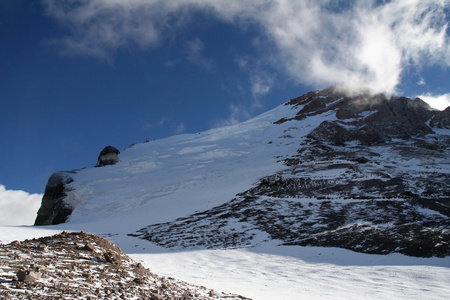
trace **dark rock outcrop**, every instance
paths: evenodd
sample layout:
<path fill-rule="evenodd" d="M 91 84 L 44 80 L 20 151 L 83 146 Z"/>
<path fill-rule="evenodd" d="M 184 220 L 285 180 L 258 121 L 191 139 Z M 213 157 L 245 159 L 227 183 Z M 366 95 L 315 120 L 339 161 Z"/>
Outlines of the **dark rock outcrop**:
<path fill-rule="evenodd" d="M 72 213 L 73 209 L 72 205 L 68 203 L 66 197 L 67 193 L 70 189 L 69 184 L 74 180 L 69 176 L 75 172 L 56 172 L 50 177 L 46 186 L 44 195 L 42 199 L 41 206 L 37 213 L 37 217 L 34 224 L 35 226 L 42 225 L 52 225 L 64 223 Z"/>
<path fill-rule="evenodd" d="M 100 167 L 108 165 L 113 165 L 117 163 L 119 161 L 118 154 L 120 154 L 120 151 L 114 147 L 110 146 L 106 146 L 101 152 L 98 158 L 98 163 L 97 161 L 96 167 Z"/>

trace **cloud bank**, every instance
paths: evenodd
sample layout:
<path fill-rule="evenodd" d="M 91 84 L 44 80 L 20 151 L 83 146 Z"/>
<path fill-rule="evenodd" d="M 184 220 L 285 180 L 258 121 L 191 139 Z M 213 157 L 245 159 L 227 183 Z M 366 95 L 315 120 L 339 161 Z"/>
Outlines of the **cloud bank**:
<path fill-rule="evenodd" d="M 296 83 L 320 88 L 335 84 L 345 84 L 351 87 L 364 88 L 393 93 L 402 80 L 405 70 L 413 69 L 418 72 L 424 67 L 438 65 L 445 67 L 450 66 L 450 49 L 447 32 L 449 0 L 407 0 L 378 1 L 372 0 L 352 1 L 310 0 L 301 1 L 277 0 L 222 1 L 212 0 L 183 0 L 175 1 L 153 0 L 43 0 L 48 15 L 70 30 L 71 34 L 53 41 L 61 53 L 68 55 L 84 55 L 98 57 L 105 60 L 111 60 L 117 50 L 131 48 L 146 50 L 156 47 L 176 38 L 179 31 L 193 22 L 194 14 L 199 12 L 211 15 L 219 21 L 229 23 L 244 30 L 251 24 L 259 28 L 259 38 L 266 41 L 268 47 L 260 53 L 259 60 L 268 63 Z M 205 45 L 201 39 L 187 42 L 188 55 L 187 59 L 207 67 L 211 65 L 212 61 L 202 59 L 201 52 Z M 253 91 L 256 95 L 269 91 L 272 79 L 254 78 Z"/>
<path fill-rule="evenodd" d="M 450 106 L 450 93 L 445 93 L 447 94 L 440 95 L 426 94 L 417 96 L 426 102 L 432 107 L 439 110 L 443 110 Z"/>
<path fill-rule="evenodd" d="M 6 190 L 4 186 L 0 184 L 0 225 L 32 225 L 36 219 L 36 215 L 41 203 L 42 194 L 30 194 L 23 191 L 11 190 Z"/>

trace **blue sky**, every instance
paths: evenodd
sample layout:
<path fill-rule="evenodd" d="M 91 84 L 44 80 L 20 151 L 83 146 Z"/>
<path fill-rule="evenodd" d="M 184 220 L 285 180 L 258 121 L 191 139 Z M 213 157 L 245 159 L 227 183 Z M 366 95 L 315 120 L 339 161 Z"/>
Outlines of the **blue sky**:
<path fill-rule="evenodd" d="M 22 190 L 32 193 L 42 193 L 50 173 L 95 165 L 98 154 L 108 144 L 123 150 L 133 143 L 184 133 L 193 133 L 246 120 L 311 90 L 324 88 L 334 84 L 346 84 L 351 91 L 363 87 L 410 97 L 421 95 L 429 101 L 437 100 L 442 110 L 450 101 L 449 0 L 426 1 L 288 1 L 148 0 L 86 0 L 80 1 L 58 0 L 2 0 L 0 4 L 0 184 L 11 190 Z"/>

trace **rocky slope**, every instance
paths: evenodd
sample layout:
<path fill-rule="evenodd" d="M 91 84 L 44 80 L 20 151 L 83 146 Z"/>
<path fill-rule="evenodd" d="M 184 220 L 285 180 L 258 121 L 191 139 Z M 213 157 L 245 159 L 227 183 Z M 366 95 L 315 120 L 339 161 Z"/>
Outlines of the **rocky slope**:
<path fill-rule="evenodd" d="M 60 199 L 75 208 L 71 217 L 78 222 L 92 218 L 119 216 L 128 211 L 134 222 L 127 225 L 129 235 L 147 240 L 167 248 L 183 249 L 255 246 L 267 240 L 276 240 L 281 245 L 304 245 L 340 247 L 360 252 L 384 254 L 396 252 L 414 256 L 450 256 L 450 109 L 435 112 L 423 100 L 362 93 L 349 96 L 335 88 L 307 93 L 265 114 L 242 124 L 194 135 L 181 136 L 137 146 L 121 152 L 120 163 L 97 170 L 83 170 L 70 175 L 73 181 L 65 185 L 66 196 Z"/>
<path fill-rule="evenodd" d="M 63 232 L 57 235 L 22 241 L 16 241 L 6 245 L 0 245 L 0 291 L 1 299 L 149 299 L 153 300 L 172 299 L 249 299 L 241 296 L 223 293 L 170 278 L 160 277 L 127 256 L 120 249 L 101 237 L 84 233 L 73 233 Z"/>
<path fill-rule="evenodd" d="M 284 131 L 277 141 L 268 141 L 282 145 L 287 139 L 298 144 L 297 153 L 279 158 L 287 167 L 284 171 L 261 178 L 251 189 L 241 193 L 226 204 L 170 222 L 151 225 L 138 231 L 135 235 L 170 248 L 208 248 L 249 246 L 261 242 L 261 231 L 265 234 L 264 239 L 278 239 L 282 245 L 303 245 L 340 247 L 364 253 L 387 254 L 394 252 L 421 257 L 450 255 L 450 172 L 449 155 L 450 137 L 446 134 L 436 134 L 434 130 L 449 127 L 449 109 L 443 112 L 433 111 L 421 99 L 394 98 L 388 99 L 383 95 L 357 95 L 352 98 L 332 89 L 310 92 L 285 104 L 298 111 L 293 119 L 279 119 L 275 124 L 289 123 L 291 127 Z M 304 138 L 299 141 L 292 135 L 297 129 L 296 124 L 311 116 L 332 113 L 337 118 L 322 122 Z"/>

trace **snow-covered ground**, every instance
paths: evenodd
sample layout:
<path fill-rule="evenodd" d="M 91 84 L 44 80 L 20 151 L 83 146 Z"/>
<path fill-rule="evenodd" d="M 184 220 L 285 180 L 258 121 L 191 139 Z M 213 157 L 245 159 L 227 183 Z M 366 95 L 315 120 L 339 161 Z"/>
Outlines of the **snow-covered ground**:
<path fill-rule="evenodd" d="M 450 292 L 450 260 L 411 259 L 400 255 L 385 257 L 358 254 L 345 250 L 334 248 L 297 247 L 276 249 L 267 249 L 263 247 L 254 249 L 212 250 L 157 254 L 139 254 L 131 255 L 136 261 L 141 261 L 156 273 L 177 278 L 221 291 L 229 291 L 256 299 L 446 299 Z"/>
<path fill-rule="evenodd" d="M 421 299 L 447 299 L 450 292 L 450 258 L 417 258 L 396 254 L 386 256 L 362 254 L 336 248 L 276 246 L 276 241 L 250 248 L 186 251 L 169 251 L 145 241 L 119 234 L 108 238 L 137 261 L 141 262 L 155 273 L 162 276 L 172 277 L 219 291 L 238 294 L 255 299 Z M 0 226 L 0 241 L 4 243 L 55 234 L 71 227 L 66 225 L 40 227 L 22 226 Z"/>

